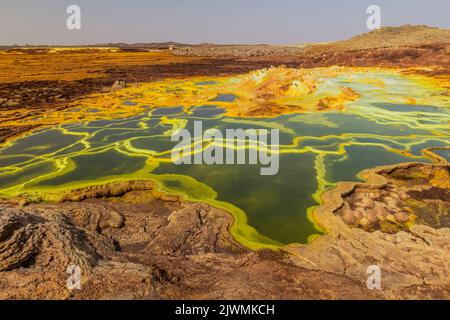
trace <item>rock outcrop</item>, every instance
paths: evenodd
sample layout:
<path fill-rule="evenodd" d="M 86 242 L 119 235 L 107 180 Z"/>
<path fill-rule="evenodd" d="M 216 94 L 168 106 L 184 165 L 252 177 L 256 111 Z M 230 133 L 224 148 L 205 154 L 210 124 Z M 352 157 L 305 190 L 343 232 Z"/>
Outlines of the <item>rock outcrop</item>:
<path fill-rule="evenodd" d="M 382 274 L 382 293 L 385 298 L 418 299 L 439 298 L 448 299 L 450 290 L 450 231 L 448 221 L 450 213 L 449 183 L 450 165 L 427 165 L 419 163 L 409 163 L 398 165 L 378 168 L 366 171 L 363 175 L 368 183 L 341 183 L 334 189 L 323 195 L 324 205 L 315 211 L 315 219 L 328 232 L 307 246 L 295 245 L 286 246 L 284 250 L 292 254 L 292 260 L 299 266 L 313 270 L 327 271 L 346 276 L 357 281 L 363 281 L 368 278 L 367 268 L 372 265 L 378 266 Z"/>

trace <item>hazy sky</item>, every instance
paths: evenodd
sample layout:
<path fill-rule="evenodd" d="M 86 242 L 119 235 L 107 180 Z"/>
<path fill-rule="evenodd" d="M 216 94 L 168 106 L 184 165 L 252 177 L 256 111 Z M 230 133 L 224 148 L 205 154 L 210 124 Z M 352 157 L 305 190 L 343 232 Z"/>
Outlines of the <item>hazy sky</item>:
<path fill-rule="evenodd" d="M 423 24 L 450 29 L 450 0 L 206 0 L 59 0 L 0 0 L 0 44 L 84 44 L 114 42 L 156 42 L 173 41 L 189 43 L 211 42 L 216 43 L 254 43 L 287 44 L 339 40 L 367 31 L 366 24 L 368 5 L 377 4 L 382 8 L 382 26 L 395 26 L 405 24 Z M 82 30 L 68 30 L 66 26 L 66 7 L 74 3 L 82 8 Z"/>

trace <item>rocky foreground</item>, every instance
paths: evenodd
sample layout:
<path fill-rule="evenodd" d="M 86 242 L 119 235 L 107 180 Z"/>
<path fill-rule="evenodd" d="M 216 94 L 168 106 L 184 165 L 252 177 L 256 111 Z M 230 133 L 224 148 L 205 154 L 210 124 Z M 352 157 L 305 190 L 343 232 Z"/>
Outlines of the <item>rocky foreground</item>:
<path fill-rule="evenodd" d="M 28 204 L 26 200 L 0 202 L 0 299 L 270 299 L 315 299 L 450 298 L 450 231 L 449 227 L 450 199 L 450 166 L 444 165 L 408 164 L 374 170 L 367 173 L 368 184 L 344 183 L 324 195 L 324 204 L 315 213 L 317 222 L 328 232 L 308 245 L 288 245 L 277 251 L 265 250 L 253 252 L 236 243 L 227 230 L 234 220 L 228 213 L 205 204 L 193 203 L 157 191 L 151 183 L 142 181 L 112 184 L 75 191 L 59 203 Z M 378 265 L 382 271 L 381 290 L 369 290 L 366 285 L 367 275 L 366 270 L 369 265 Z M 68 290 L 67 285 L 67 269 L 69 265 L 78 265 L 81 269 L 81 290 Z M 397 219 L 395 213 L 405 204 L 401 199 L 403 192 L 415 192 L 414 201 L 408 204 L 408 221 Z M 386 218 L 382 214 L 368 226 L 363 219 L 380 207 L 384 209 Z M 349 212 L 355 217 L 351 222 L 345 216 Z"/>

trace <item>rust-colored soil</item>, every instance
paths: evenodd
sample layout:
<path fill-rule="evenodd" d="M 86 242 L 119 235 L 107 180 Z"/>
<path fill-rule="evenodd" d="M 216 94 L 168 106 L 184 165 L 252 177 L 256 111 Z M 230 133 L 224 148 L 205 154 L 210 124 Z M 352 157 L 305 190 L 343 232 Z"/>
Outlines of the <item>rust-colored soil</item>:
<path fill-rule="evenodd" d="M 111 52 L 79 52 L 75 50 L 62 53 L 35 52 L 17 53 L 0 53 L 0 115 L 0 143 L 7 139 L 33 129 L 31 125 L 2 126 L 2 120 L 9 122 L 27 117 L 34 117 L 43 115 L 51 110 L 67 108 L 68 103 L 90 94 L 109 90 L 115 81 L 120 80 L 130 83 L 154 81 L 170 78 L 183 78 L 195 76 L 215 76 L 239 74 L 272 66 L 284 65 L 288 67 L 307 68 L 337 65 L 344 66 L 419 67 L 414 72 L 448 78 L 450 73 L 450 44 L 437 44 L 417 47 L 395 48 L 381 48 L 336 52 L 293 53 L 288 50 L 281 55 L 272 55 L 251 56 L 223 57 L 226 52 L 220 45 L 219 57 L 206 57 L 180 56 L 175 49 L 176 56 L 170 51 L 148 52 L 129 52 L 125 51 Z"/>

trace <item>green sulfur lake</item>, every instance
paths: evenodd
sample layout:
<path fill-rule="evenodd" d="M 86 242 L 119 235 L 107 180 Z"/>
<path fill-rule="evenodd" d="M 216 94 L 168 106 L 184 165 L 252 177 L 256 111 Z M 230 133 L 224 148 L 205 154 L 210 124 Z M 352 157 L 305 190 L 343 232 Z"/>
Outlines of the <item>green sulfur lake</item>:
<path fill-rule="evenodd" d="M 310 217 L 311 209 L 320 204 L 320 194 L 341 181 L 359 181 L 358 174 L 364 169 L 404 162 L 432 162 L 420 152 L 425 148 L 450 148 L 450 108 L 446 106 L 424 106 L 367 101 L 363 99 L 349 105 L 345 112 L 327 112 L 284 115 L 272 118 L 241 118 L 224 116 L 224 110 L 215 106 L 213 100 L 210 105 L 193 107 L 190 113 L 185 113 L 181 107 L 155 108 L 129 118 L 110 120 L 101 120 L 56 126 L 36 131 L 0 148 L 0 197 L 6 198 L 24 193 L 29 194 L 59 192 L 66 189 L 119 180 L 148 179 L 158 181 L 164 190 L 185 195 L 189 200 L 209 202 L 227 209 L 245 214 L 240 223 L 250 227 L 253 233 L 261 236 L 259 241 L 269 244 L 307 243 L 310 238 L 321 233 Z M 175 119 L 190 131 L 194 121 L 203 120 L 203 129 L 216 128 L 224 132 L 228 129 L 280 129 L 279 172 L 273 176 L 260 176 L 260 165 L 175 165 L 170 160 L 170 152 L 177 142 L 171 140 L 172 124 L 161 119 Z M 443 149 L 435 152 L 450 162 L 450 151 Z M 247 236 L 244 228 L 235 231 L 242 239 Z M 217 98 L 233 101 L 233 97 L 224 95 Z M 209 82 L 198 85 L 215 85 Z"/>

